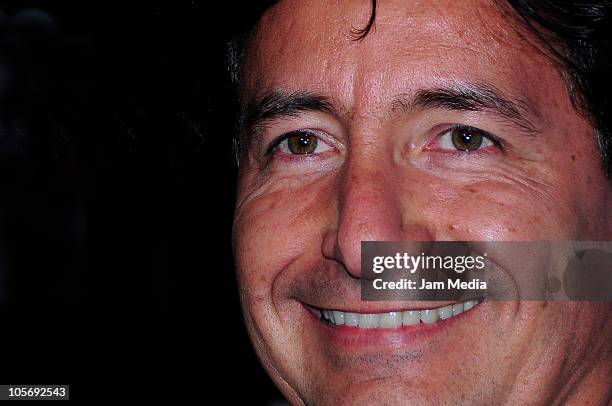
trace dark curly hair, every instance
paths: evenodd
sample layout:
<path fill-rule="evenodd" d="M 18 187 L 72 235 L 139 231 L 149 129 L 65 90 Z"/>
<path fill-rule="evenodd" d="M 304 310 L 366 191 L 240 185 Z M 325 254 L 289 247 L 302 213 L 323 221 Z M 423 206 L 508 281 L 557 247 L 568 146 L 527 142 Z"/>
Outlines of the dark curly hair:
<path fill-rule="evenodd" d="M 612 71 L 612 48 L 610 39 L 612 35 L 612 1 L 578 0 L 569 1 L 559 0 L 504 0 L 499 6 L 508 6 L 517 13 L 518 20 L 538 41 L 550 58 L 561 68 L 574 108 L 589 120 L 597 134 L 601 157 L 607 176 L 612 177 L 612 118 L 610 101 L 612 93 L 612 80 L 608 80 L 608 76 Z M 230 43 L 229 50 L 229 66 L 233 83 L 240 88 L 244 51 L 252 27 L 248 32 Z M 369 20 L 364 28 L 351 30 L 352 38 L 358 41 L 366 37 L 375 24 L 377 0 L 371 0 L 372 8 Z"/>

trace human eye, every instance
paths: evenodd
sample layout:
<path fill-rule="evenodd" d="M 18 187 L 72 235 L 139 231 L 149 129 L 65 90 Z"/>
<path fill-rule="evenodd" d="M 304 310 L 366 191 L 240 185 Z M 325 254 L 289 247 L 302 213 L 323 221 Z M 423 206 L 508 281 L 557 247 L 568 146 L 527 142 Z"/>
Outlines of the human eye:
<path fill-rule="evenodd" d="M 283 155 L 287 156 L 296 155 L 315 155 L 324 153 L 331 150 L 331 146 L 322 140 L 320 136 L 313 131 L 307 130 L 296 130 L 284 134 L 275 140 L 267 151 L 274 155 Z"/>
<path fill-rule="evenodd" d="M 463 125 L 453 125 L 440 133 L 435 139 L 433 145 L 428 148 L 432 150 L 448 151 L 452 152 L 456 151 L 467 152 L 474 152 L 487 149 L 491 147 L 500 147 L 501 143 L 499 139 L 486 131 L 474 127 Z"/>

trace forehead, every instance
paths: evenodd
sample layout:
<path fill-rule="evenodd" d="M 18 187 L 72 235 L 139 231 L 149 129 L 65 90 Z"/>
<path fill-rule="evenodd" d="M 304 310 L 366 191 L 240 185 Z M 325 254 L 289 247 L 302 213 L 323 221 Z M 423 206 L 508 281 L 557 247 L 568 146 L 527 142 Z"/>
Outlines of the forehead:
<path fill-rule="evenodd" d="M 434 1 L 384 0 L 378 2 L 374 28 L 363 40 L 355 41 L 354 30 L 366 26 L 371 12 L 371 2 L 367 0 L 286 0 L 276 4 L 261 19 L 246 56 L 244 89 L 246 98 L 270 89 L 305 90 L 326 94 L 350 108 L 373 108 L 396 93 L 409 93 L 423 87 L 438 86 L 453 81 L 491 83 L 535 104 L 555 103 L 566 95 L 558 72 L 527 34 L 519 32 L 521 26 L 510 11 L 493 2 L 476 0 Z"/>

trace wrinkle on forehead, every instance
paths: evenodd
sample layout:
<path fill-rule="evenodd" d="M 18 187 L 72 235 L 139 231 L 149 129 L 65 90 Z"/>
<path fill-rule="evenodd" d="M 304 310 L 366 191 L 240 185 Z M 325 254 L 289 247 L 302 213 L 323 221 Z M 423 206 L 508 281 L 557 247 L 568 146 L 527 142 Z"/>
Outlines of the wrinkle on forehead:
<path fill-rule="evenodd" d="M 344 109 L 352 111 L 354 115 L 368 115 L 379 109 L 396 93 L 411 93 L 423 87 L 433 87 L 452 80 L 492 83 L 501 88 L 520 95 L 533 104 L 554 103 L 568 94 L 542 94 L 541 87 L 549 90 L 559 79 L 559 74 L 546 57 L 518 35 L 504 9 L 490 1 L 382 1 L 378 3 L 375 27 L 362 41 L 354 41 L 351 35 L 351 28 L 364 26 L 372 9 L 369 1 L 324 1 L 286 0 L 278 3 L 263 16 L 247 55 L 245 93 L 253 93 L 260 89 L 306 90 L 324 94 L 343 103 Z"/>

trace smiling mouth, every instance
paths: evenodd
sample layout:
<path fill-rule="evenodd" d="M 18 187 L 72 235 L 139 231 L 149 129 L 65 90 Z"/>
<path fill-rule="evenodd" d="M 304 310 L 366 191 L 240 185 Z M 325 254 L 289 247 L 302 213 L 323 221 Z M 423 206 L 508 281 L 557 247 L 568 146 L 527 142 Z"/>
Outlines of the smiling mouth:
<path fill-rule="evenodd" d="M 463 302 L 436 308 L 428 309 L 400 311 L 394 311 L 383 313 L 355 313 L 332 310 L 318 309 L 320 320 L 325 323 L 331 326 L 347 326 L 362 329 L 390 329 L 399 328 L 403 326 L 413 326 L 421 323 L 428 324 L 433 324 L 441 320 L 445 320 L 456 316 L 472 309 L 483 301 L 481 300 L 470 300 Z"/>

